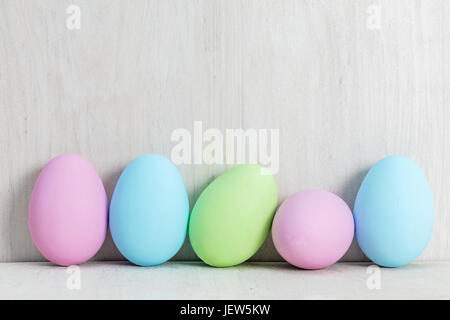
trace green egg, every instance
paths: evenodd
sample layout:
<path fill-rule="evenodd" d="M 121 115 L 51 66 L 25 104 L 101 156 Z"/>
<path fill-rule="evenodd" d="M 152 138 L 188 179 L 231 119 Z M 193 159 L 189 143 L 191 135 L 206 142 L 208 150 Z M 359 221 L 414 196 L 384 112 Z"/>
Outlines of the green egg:
<path fill-rule="evenodd" d="M 255 164 L 244 164 L 229 170 L 218 177 L 201 193 L 192 211 L 189 224 L 189 235 L 191 244 L 198 257 L 211 266 L 220 267 L 234 266 L 245 261 L 255 254 L 268 235 L 277 205 L 277 186 L 274 178 L 267 169 Z"/>

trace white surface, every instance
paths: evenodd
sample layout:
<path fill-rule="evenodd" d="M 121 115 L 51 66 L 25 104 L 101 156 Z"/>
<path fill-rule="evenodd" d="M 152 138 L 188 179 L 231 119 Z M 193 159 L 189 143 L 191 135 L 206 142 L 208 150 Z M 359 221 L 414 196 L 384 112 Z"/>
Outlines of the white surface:
<path fill-rule="evenodd" d="M 276 177 L 279 187 L 280 200 L 303 188 L 322 188 L 337 193 L 351 206 L 364 173 L 379 159 L 390 154 L 402 154 L 413 158 L 424 168 L 432 188 L 436 205 L 435 228 L 431 242 L 421 259 L 450 260 L 450 90 L 450 1 L 388 0 L 331 0 L 327 1 L 307 0 L 194 1 L 176 0 L 0 0 L 0 261 L 30 261 L 43 259 L 32 243 L 27 227 L 27 208 L 31 190 L 40 170 L 52 157 L 65 152 L 79 153 L 91 160 L 98 170 L 110 196 L 121 171 L 127 163 L 140 154 L 154 152 L 169 156 L 174 143 L 170 141 L 171 133 L 178 128 L 193 129 L 194 120 L 202 120 L 204 128 L 280 129 L 280 170 Z M 193 165 L 179 167 L 188 188 L 191 204 L 211 179 L 224 170 L 224 166 Z M 81 7 L 81 30 L 66 29 L 66 9 L 70 3 Z M 378 5 L 381 13 L 380 30 L 367 28 L 369 5 Z M 120 255 L 109 238 L 95 259 L 121 259 Z M 279 260 L 270 239 L 253 259 L 260 260 Z M 357 246 L 353 246 L 343 260 L 364 260 Z M 194 260 L 195 256 L 187 242 L 177 259 Z"/>
<path fill-rule="evenodd" d="M 0 263 L 0 299 L 450 299 L 450 263 L 439 262 L 435 263 L 426 262 L 413 264 L 395 269 L 380 268 L 380 280 L 381 288 L 369 290 L 366 284 L 368 279 L 367 268 L 370 264 L 358 263 L 338 263 L 326 269 L 317 271 L 307 271 L 294 268 L 284 263 L 248 263 L 235 267 L 222 269 L 209 267 L 199 262 L 172 262 L 149 268 L 139 267 L 123 262 L 96 262 L 84 264 L 80 268 L 81 290 L 69 290 L 66 283 L 70 275 L 65 267 L 60 267 L 47 263 Z"/>

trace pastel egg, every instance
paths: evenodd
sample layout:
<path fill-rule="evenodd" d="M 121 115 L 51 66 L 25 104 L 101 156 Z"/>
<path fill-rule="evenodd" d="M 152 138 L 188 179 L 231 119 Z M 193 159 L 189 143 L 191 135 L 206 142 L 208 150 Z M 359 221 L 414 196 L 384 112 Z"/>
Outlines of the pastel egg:
<path fill-rule="evenodd" d="M 99 250 L 103 243 L 107 232 L 108 210 L 107 196 L 101 180 L 92 164 L 82 157 L 74 154 L 63 154 L 51 160 L 42 170 L 33 189 L 29 205 L 29 228 L 33 242 L 44 257 L 58 265 L 66 266 L 79 264 L 88 260 Z"/>
<path fill-rule="evenodd" d="M 135 159 L 123 171 L 114 190 L 110 206 L 110 228 L 113 240 L 118 249 L 127 259 L 135 264 L 143 266 L 151 266 L 163 263 L 173 257 L 181 247 L 186 237 L 189 214 L 189 200 L 182 177 L 176 168 L 169 160 L 162 156 L 154 154 L 146 154 Z"/>
<path fill-rule="evenodd" d="M 354 235 L 354 223 L 351 211 L 345 202 L 335 194 L 321 190 L 305 190 L 294 194 L 284 201 L 277 211 L 272 226 L 272 236 L 275 247 L 281 256 L 292 265 L 305 269 L 320 269 L 331 265 L 338 261 L 346 252 L 350 246 Z"/>
<path fill-rule="evenodd" d="M 356 228 L 356 237 L 359 245 L 368 258 L 379 265 L 387 267 L 398 267 L 409 263 L 417 258 L 426 247 L 432 234 L 434 210 L 432 193 L 424 173 L 413 160 L 399 156 L 390 156 L 381 160 L 373 166 L 367 174 L 360 187 L 355 201 L 354 212 Z"/>
<path fill-rule="evenodd" d="M 225 172 L 213 181 L 200 195 L 192 211 L 189 227 L 189 235 L 192 246 L 198 257 L 211 266 L 220 267 L 226 267 L 239 264 L 250 258 L 260 247 L 268 235 L 273 217 L 277 204 L 277 185 L 272 175 L 265 169 L 255 164 L 248 164 L 238 166 Z"/>

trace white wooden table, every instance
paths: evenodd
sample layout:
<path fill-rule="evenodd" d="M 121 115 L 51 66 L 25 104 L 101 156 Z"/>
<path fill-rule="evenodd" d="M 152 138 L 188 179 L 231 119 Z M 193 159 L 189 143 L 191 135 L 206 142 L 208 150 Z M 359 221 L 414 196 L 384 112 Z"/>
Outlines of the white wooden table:
<path fill-rule="evenodd" d="M 338 263 L 324 270 L 310 271 L 296 269 L 284 263 L 247 263 L 235 267 L 222 269 L 210 267 L 198 262 L 171 262 L 155 267 L 138 267 L 125 262 L 92 262 L 80 266 L 80 289 L 76 289 L 76 272 L 69 274 L 67 268 L 56 266 L 50 263 L 0 263 L 0 299 L 249 299 L 253 300 L 266 299 L 450 299 L 450 262 L 416 263 L 400 268 L 394 269 L 380 268 L 380 289 L 370 289 L 367 284 L 369 277 L 373 277 L 375 273 L 367 274 L 368 263 Z"/>

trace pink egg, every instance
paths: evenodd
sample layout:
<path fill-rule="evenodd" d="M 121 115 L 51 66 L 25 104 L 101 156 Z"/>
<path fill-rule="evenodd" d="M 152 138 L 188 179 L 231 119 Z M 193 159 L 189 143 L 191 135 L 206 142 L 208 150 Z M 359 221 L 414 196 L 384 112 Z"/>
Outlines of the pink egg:
<path fill-rule="evenodd" d="M 302 269 L 320 269 L 331 265 L 338 261 L 346 252 L 351 244 L 354 233 L 354 222 L 351 210 L 343 200 L 334 194 L 323 190 L 306 190 L 297 193 L 285 200 L 276 212 L 272 227 L 272 235 L 275 246 L 280 255 L 289 263 Z"/>
<path fill-rule="evenodd" d="M 78 155 L 70 154 L 64 154 L 53 159 L 43 168 L 34 186 L 29 205 L 29 227 L 32 239 L 40 252 L 49 260 L 56 264 L 65 266 L 83 263 L 93 256 L 100 248 L 104 241 L 107 232 L 108 210 L 107 198 L 103 184 L 94 167 L 85 159 Z"/>

